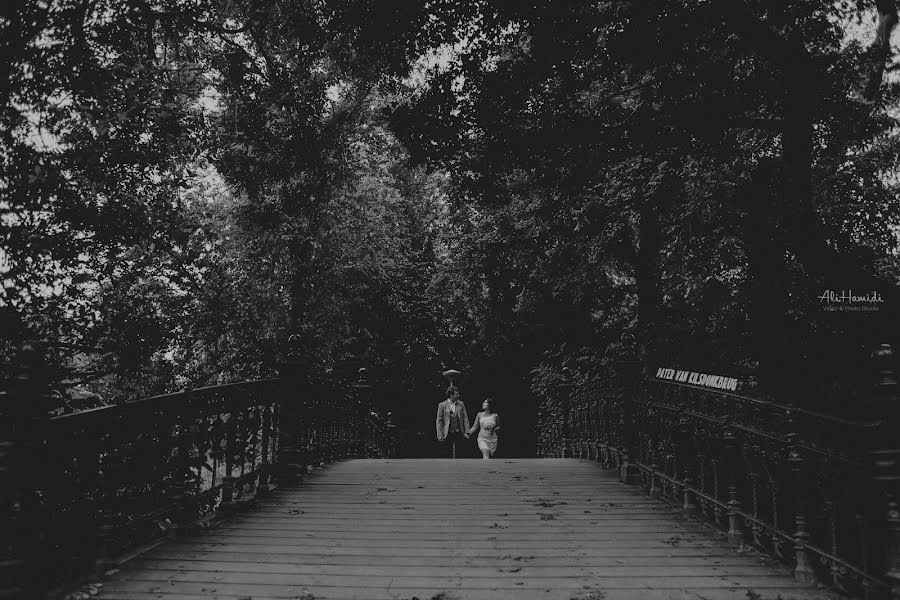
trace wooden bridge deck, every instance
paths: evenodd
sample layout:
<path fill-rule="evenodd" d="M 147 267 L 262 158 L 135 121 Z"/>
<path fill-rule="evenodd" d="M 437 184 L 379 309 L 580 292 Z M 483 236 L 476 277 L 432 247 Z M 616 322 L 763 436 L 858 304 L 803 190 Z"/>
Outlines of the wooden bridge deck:
<path fill-rule="evenodd" d="M 267 598 L 449 600 L 501 598 L 586 600 L 645 599 L 814 599 L 830 597 L 824 591 L 796 584 L 784 570 L 764 562 L 755 553 L 735 551 L 715 530 L 683 517 L 678 509 L 648 498 L 591 462 L 569 459 L 499 460 L 355 460 L 333 464 L 295 487 L 276 491 L 256 509 L 242 513 L 218 527 L 180 542 L 168 542 L 126 563 L 120 571 L 105 578 L 99 598 L 110 600 L 185 599 L 262 600 Z"/>

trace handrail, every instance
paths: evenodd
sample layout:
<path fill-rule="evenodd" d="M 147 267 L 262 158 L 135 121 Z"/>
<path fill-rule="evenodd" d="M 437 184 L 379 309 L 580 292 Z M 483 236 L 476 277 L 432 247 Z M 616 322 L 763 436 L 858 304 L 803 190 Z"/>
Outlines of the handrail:
<path fill-rule="evenodd" d="M 765 431 L 754 427 L 734 422 L 730 416 L 718 417 L 686 409 L 681 407 L 644 400 L 639 397 L 635 397 L 634 402 L 655 408 L 669 410 L 682 413 L 693 418 L 713 422 L 724 427 L 729 427 L 761 438 L 765 438 L 773 442 L 779 442 L 786 445 L 790 444 L 798 447 L 836 460 L 840 460 L 860 467 L 864 466 L 861 460 L 851 458 L 843 453 L 806 442 L 801 439 L 789 439 L 787 435 Z M 854 429 L 863 430 L 869 425 L 865 422 L 837 419 L 832 422 L 850 430 Z M 673 382 L 662 382 L 649 378 L 644 378 L 644 384 L 657 383 L 664 385 L 669 385 Z M 719 395 L 718 392 L 697 386 L 691 386 L 698 391 Z M 786 411 L 795 411 L 799 414 L 807 414 L 784 404 L 780 406 Z"/>
<path fill-rule="evenodd" d="M 152 396 L 129 401 L 119 404 L 111 404 L 57 415 L 50 417 L 50 421 L 56 423 L 64 423 L 92 417 L 93 415 L 104 414 L 146 406 L 147 404 L 160 403 L 164 401 L 173 401 L 179 398 L 183 398 L 206 392 L 225 391 L 231 389 L 238 389 L 249 385 L 265 383 L 276 384 L 279 378 L 263 378 L 263 379 L 243 381 L 217 385 L 207 386 Z"/>
<path fill-rule="evenodd" d="M 662 385 L 682 387 L 704 392 L 714 393 L 717 397 L 728 398 L 780 410 L 787 410 L 837 424 L 848 426 L 864 426 L 865 422 L 851 420 L 836 416 L 778 402 L 711 388 L 689 383 L 660 379 L 648 376 L 642 378 L 644 382 L 652 382 Z"/>
<path fill-rule="evenodd" d="M 310 380 L 303 365 L 288 361 L 280 365 L 279 377 L 225 384 L 147 397 L 135 401 L 51 417 L 45 411 L 46 386 L 41 374 L 41 348 L 33 346 L 23 349 L 24 358 L 0 408 L 0 542 L 1 597 L 34 599 L 45 589 L 89 570 L 106 571 L 124 554 L 166 538 L 181 536 L 210 524 L 277 487 L 300 480 L 314 467 L 349 456 L 389 456 L 394 447 L 391 424 L 374 413 L 373 389 L 362 381 L 353 387 L 340 380 Z"/>
<path fill-rule="evenodd" d="M 636 362 L 618 364 L 616 378 L 561 386 L 540 400 L 539 449 L 541 455 L 586 458 L 618 470 L 622 482 L 641 485 L 649 496 L 667 499 L 721 527 L 732 544 L 751 544 L 791 565 L 797 580 L 824 583 L 865 598 L 900 597 L 900 406 L 892 350 L 883 344 L 873 355 L 879 378 L 855 420 L 703 386 L 639 375 Z"/>

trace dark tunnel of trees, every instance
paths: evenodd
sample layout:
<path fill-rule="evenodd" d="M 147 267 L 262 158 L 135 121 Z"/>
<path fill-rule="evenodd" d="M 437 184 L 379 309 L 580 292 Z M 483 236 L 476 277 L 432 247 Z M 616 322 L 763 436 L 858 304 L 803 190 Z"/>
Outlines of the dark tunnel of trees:
<path fill-rule="evenodd" d="M 0 304 L 4 365 L 23 339 L 44 340 L 52 350 L 61 411 L 273 373 L 292 333 L 311 368 L 324 372 L 362 363 L 414 455 L 434 453 L 434 411 L 446 387 L 442 369 L 462 370 L 461 394 L 473 416 L 486 394 L 495 397 L 508 426 L 504 456 L 534 453 L 535 397 L 561 380 L 601 377 L 631 350 L 648 369 L 667 366 L 736 377 L 743 389 L 827 412 L 849 413 L 867 375 L 864 361 L 873 344 L 898 341 L 898 191 L 898 84 L 891 40 L 898 19 L 895 0 L 684 0 L 565 2 L 434 0 L 419 2 L 244 0 L 54 0 L 6 3 L 0 15 L 0 54 L 5 55 L 0 132 L 0 235 L 3 293 Z M 822 298 L 851 292 L 878 297 L 852 312 Z"/>

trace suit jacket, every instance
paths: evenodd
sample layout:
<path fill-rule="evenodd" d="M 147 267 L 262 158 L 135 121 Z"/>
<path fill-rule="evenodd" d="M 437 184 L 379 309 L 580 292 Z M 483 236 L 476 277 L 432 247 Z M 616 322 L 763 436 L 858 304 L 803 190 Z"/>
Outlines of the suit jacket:
<path fill-rule="evenodd" d="M 459 420 L 459 425 L 461 433 L 466 433 L 470 427 L 469 421 L 464 403 L 460 400 L 457 404 L 456 414 L 452 415 L 450 411 L 450 400 L 445 400 L 439 404 L 437 409 L 436 424 L 437 439 L 442 442 L 447 436 L 449 431 L 450 421 L 454 416 Z"/>

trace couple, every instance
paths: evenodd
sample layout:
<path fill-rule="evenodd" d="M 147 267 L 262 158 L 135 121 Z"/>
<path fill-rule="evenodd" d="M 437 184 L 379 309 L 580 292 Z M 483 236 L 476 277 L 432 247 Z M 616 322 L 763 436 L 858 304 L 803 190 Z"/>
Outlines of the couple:
<path fill-rule="evenodd" d="M 478 446 L 484 459 L 489 459 L 496 451 L 498 443 L 499 415 L 493 411 L 492 400 L 488 397 L 482 404 L 483 411 L 477 414 L 474 425 L 470 426 L 464 403 L 459 400 L 459 391 L 454 385 L 447 389 L 447 399 L 438 405 L 436 423 L 437 438 L 439 442 L 449 444 L 451 457 L 456 459 L 456 446 L 464 436 L 467 440 L 476 430 L 480 430 L 477 439 Z"/>

